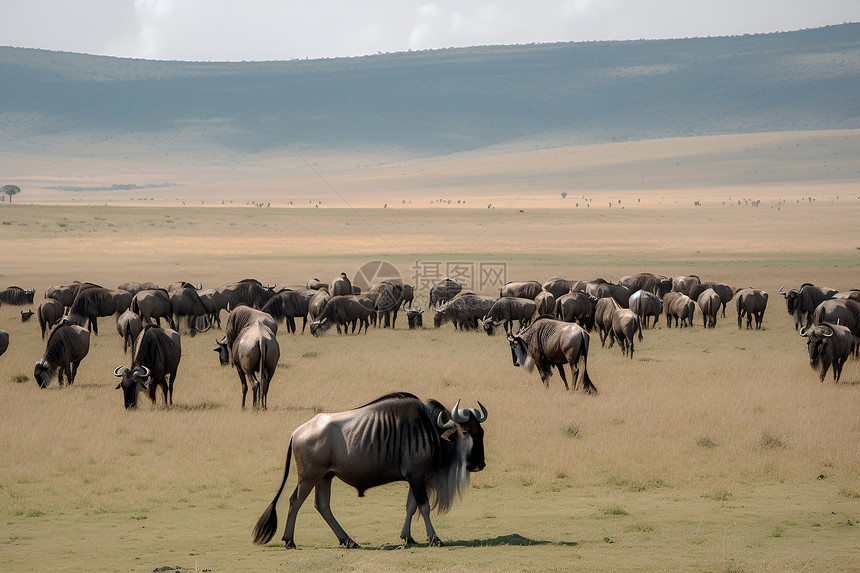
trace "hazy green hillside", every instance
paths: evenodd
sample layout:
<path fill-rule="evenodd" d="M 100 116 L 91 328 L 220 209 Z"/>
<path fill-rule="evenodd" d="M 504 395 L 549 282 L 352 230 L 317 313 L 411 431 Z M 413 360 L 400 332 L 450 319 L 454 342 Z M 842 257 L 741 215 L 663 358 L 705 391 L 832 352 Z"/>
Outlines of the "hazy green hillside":
<path fill-rule="evenodd" d="M 559 143 L 586 143 L 739 132 L 860 128 L 860 24 L 847 24 L 819 29 L 753 36 L 652 41 L 602 42 L 456 49 L 325 60 L 248 63 L 157 62 L 0 47 L 0 143 L 9 150 L 37 151 L 73 143 L 80 149 L 114 139 L 191 153 L 217 145 L 230 152 L 259 152 L 289 143 L 293 148 L 398 148 L 417 154 L 452 153 L 520 140 Z"/>

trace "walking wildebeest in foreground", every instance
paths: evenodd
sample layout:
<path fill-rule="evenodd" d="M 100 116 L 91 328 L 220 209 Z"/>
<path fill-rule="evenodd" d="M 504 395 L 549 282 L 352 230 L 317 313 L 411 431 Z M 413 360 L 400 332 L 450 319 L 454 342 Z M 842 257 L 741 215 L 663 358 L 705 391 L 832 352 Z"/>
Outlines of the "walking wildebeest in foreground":
<path fill-rule="evenodd" d="M 589 344 L 589 334 L 578 324 L 564 322 L 544 317 L 540 317 L 515 335 L 508 335 L 514 366 L 521 367 L 530 372 L 537 366 L 542 382 L 548 387 L 552 366 L 556 366 L 567 390 L 570 389 L 563 368 L 565 364 L 569 364 L 573 375 L 573 389 L 576 390 L 579 376 L 579 360 L 583 361 L 583 390 L 587 393 L 597 393 L 597 389 L 592 383 L 587 371 L 587 360 Z"/>
<path fill-rule="evenodd" d="M 653 317 L 652 329 L 656 327 L 659 317 L 663 311 L 663 303 L 656 294 L 646 290 L 641 289 L 636 291 L 630 296 L 628 307 L 636 314 L 640 321 L 640 325 L 644 328 L 648 328 L 648 318 Z"/>
<path fill-rule="evenodd" d="M 283 539 L 287 549 L 295 548 L 294 532 L 297 513 L 310 492 L 315 489 L 315 507 L 335 534 L 341 544 L 349 548 L 359 547 L 337 522 L 330 509 L 331 483 L 334 476 L 357 489 L 360 498 L 369 488 L 397 481 L 406 481 L 409 485 L 405 521 L 400 537 L 407 543 L 414 543 L 411 533 L 411 522 L 416 509 L 421 510 L 430 546 L 443 546 L 430 521 L 431 492 L 434 498 L 432 505 L 441 513 L 448 511 L 454 500 L 468 488 L 470 472 L 480 471 L 485 467 L 482 423 L 487 419 L 487 410 L 478 402 L 480 409 L 459 409 L 459 400 L 451 412 L 434 399 L 423 404 L 416 396 L 406 393 L 391 393 L 358 408 L 344 412 L 318 415 L 295 430 L 290 440 L 282 483 L 273 500 L 260 517 L 254 529 L 254 543 L 265 544 L 272 538 L 277 527 L 276 505 L 288 478 L 291 456 L 295 455 L 298 483 L 292 495 Z"/>
<path fill-rule="evenodd" d="M 738 290 L 735 296 L 738 319 L 738 328 L 740 329 L 742 325 L 742 318 L 746 314 L 747 322 L 747 329 L 752 329 L 752 321 L 755 317 L 755 329 L 761 329 L 764 315 L 767 305 L 768 297 L 768 293 L 761 290 L 750 288 L 746 288 Z"/>
<path fill-rule="evenodd" d="M 778 292 L 785 297 L 787 308 L 787 312 L 794 317 L 795 325 L 796 331 L 799 326 L 804 325 L 808 328 L 812 325 L 812 315 L 817 306 L 826 300 L 834 298 L 839 292 L 835 290 L 827 287 L 817 287 L 810 283 L 804 283 L 800 289 L 792 289 L 788 292 L 784 291 L 784 287 L 780 287 Z"/>
<path fill-rule="evenodd" d="M 35 363 L 34 372 L 34 378 L 41 388 L 47 388 L 54 374 L 59 372 L 58 377 L 59 385 L 63 386 L 63 376 L 65 372 L 69 385 L 73 384 L 80 363 L 88 353 L 90 345 L 90 332 L 84 328 L 76 325 L 63 325 L 54 329 L 48 339 L 45 352 L 43 358 Z"/>
<path fill-rule="evenodd" d="M 643 339 L 641 326 L 639 318 L 634 311 L 627 309 L 616 309 L 612 316 L 612 322 L 613 342 L 616 338 L 624 356 L 629 356 L 632 360 L 634 351 L 634 336 L 638 333 L 638 339 L 641 343 Z M 612 341 L 610 341 L 610 349 L 612 345 Z"/>
<path fill-rule="evenodd" d="M 233 342 L 232 349 L 228 349 L 226 339 L 218 342 L 218 347 L 213 350 L 219 353 L 220 364 L 225 367 L 232 362 L 238 373 L 240 380 L 242 392 L 242 408 L 245 408 L 248 381 L 250 377 L 252 392 L 252 402 L 253 408 L 267 409 L 267 395 L 270 382 L 275 372 L 280 355 L 280 349 L 275 335 L 270 328 L 261 322 L 253 322 L 244 328 Z"/>
<path fill-rule="evenodd" d="M 697 298 L 697 302 L 703 318 L 703 328 L 715 328 L 718 314 L 722 305 L 721 298 L 714 289 L 710 288 L 701 291 Z"/>
<path fill-rule="evenodd" d="M 126 409 L 136 408 L 140 389 L 147 390 L 152 403 L 156 403 L 156 389 L 161 386 L 166 406 L 172 406 L 172 395 L 176 374 L 181 357 L 181 348 L 180 335 L 175 331 L 146 323 L 136 342 L 131 369 L 121 365 L 114 370 L 114 375 L 122 380 L 115 388 L 123 390 L 124 404 Z"/>
<path fill-rule="evenodd" d="M 834 382 L 839 382 L 843 365 L 850 356 L 854 348 L 860 342 L 847 327 L 828 323 L 823 323 L 810 328 L 801 328 L 799 332 L 800 336 L 807 338 L 807 342 L 810 364 L 813 369 L 820 368 L 820 380 L 822 383 L 832 363 L 833 369 Z"/>

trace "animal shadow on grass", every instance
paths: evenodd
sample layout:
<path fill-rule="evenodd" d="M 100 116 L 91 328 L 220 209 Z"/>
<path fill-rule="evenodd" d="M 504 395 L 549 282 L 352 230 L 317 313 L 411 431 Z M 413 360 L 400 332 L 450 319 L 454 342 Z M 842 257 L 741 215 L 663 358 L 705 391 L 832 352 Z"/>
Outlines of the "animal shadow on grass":
<path fill-rule="evenodd" d="M 509 534 L 487 539 L 459 540 L 444 541 L 444 547 L 481 547 L 504 546 L 533 546 L 544 545 L 567 546 L 577 546 L 578 542 L 572 542 L 540 540 L 529 539 L 518 534 Z M 408 546 L 401 544 L 394 545 L 388 544 L 378 548 L 369 547 L 366 549 L 371 549 L 392 550 L 401 549 Z M 429 543 L 416 543 L 414 544 L 409 544 L 408 547 L 429 547 Z"/>

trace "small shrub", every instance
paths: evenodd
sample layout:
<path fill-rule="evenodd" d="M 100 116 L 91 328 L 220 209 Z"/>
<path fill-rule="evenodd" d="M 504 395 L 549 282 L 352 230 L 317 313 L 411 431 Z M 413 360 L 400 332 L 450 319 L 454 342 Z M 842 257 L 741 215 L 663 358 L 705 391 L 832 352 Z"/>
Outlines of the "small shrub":
<path fill-rule="evenodd" d="M 761 433 L 759 442 L 760 446 L 765 449 L 783 449 L 787 447 L 787 444 L 779 437 L 766 431 Z"/>
<path fill-rule="evenodd" d="M 717 443 L 707 436 L 702 436 L 696 439 L 696 444 L 701 447 L 706 448 L 713 448 L 717 446 Z"/>
<path fill-rule="evenodd" d="M 578 424 L 572 423 L 564 428 L 565 433 L 570 436 L 577 438 L 581 438 L 580 428 Z"/>
<path fill-rule="evenodd" d="M 717 501 L 724 502 L 729 500 L 733 497 L 730 491 L 724 490 L 720 490 L 704 494 L 703 493 L 703 498 L 712 500 Z"/>
<path fill-rule="evenodd" d="M 771 537 L 778 538 L 782 537 L 784 530 L 782 527 L 778 526 L 774 528 L 774 529 L 771 533 Z"/>
<path fill-rule="evenodd" d="M 615 516 L 626 516 L 630 514 L 625 510 L 619 506 L 615 505 L 616 506 L 610 506 L 604 509 L 603 512 L 604 515 Z"/>
<path fill-rule="evenodd" d="M 21 373 L 19 373 L 12 376 L 11 381 L 17 383 L 24 383 L 29 381 L 29 377 L 25 374 Z"/>

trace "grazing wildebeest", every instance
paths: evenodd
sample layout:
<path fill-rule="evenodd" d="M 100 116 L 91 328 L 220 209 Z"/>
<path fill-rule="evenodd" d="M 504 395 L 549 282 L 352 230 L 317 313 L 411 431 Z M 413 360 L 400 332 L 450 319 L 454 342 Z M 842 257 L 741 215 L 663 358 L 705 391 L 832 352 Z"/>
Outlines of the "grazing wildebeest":
<path fill-rule="evenodd" d="M 423 320 L 422 316 L 424 311 L 423 309 L 414 309 L 410 308 L 406 310 L 407 320 L 409 329 L 423 328 Z"/>
<path fill-rule="evenodd" d="M 553 294 L 557 299 L 566 294 L 570 293 L 574 282 L 579 282 L 558 277 L 554 277 L 542 284 L 542 289 Z"/>
<path fill-rule="evenodd" d="M 823 302 L 817 306 L 813 313 L 813 325 L 826 323 L 837 324 L 847 327 L 855 336 L 860 336 L 860 302 L 849 299 L 831 299 Z"/>
<path fill-rule="evenodd" d="M 160 326 L 160 322 L 161 318 L 165 318 L 172 329 L 176 328 L 172 314 L 171 297 L 165 289 L 153 289 L 151 290 L 141 290 L 133 295 L 130 305 L 130 310 L 139 316 L 142 322 L 152 322 L 155 318 L 155 323 Z"/>
<path fill-rule="evenodd" d="M 614 299 L 621 308 L 627 308 L 629 301 L 631 291 L 624 286 L 607 282 L 603 279 L 595 279 L 594 281 L 590 281 L 586 286 L 585 292 L 596 299 L 600 299 L 610 297 Z"/>
<path fill-rule="evenodd" d="M 54 299 L 61 303 L 64 308 L 71 307 L 77 294 L 81 291 L 93 288 L 104 288 L 93 283 L 87 282 L 83 283 L 76 281 L 68 285 L 57 285 L 48 287 L 45 294 L 45 298 Z"/>
<path fill-rule="evenodd" d="M 694 300 L 697 298 L 698 290 L 701 285 L 701 279 L 696 275 L 691 275 L 687 276 L 679 276 L 673 280 L 672 292 L 677 292 L 685 295 Z"/>
<path fill-rule="evenodd" d="M 49 297 L 41 302 L 37 310 L 38 319 L 42 335 L 42 339 L 44 340 L 46 332 L 50 330 L 63 316 L 64 310 L 62 303 Z"/>
<path fill-rule="evenodd" d="M 402 303 L 403 283 L 395 281 L 383 281 L 372 287 L 366 296 L 374 303 L 374 324 L 380 327 L 386 328 L 390 326 L 393 330 L 395 326 L 398 311 Z"/>
<path fill-rule="evenodd" d="M 365 297 L 357 297 L 353 295 L 344 295 L 340 296 L 332 296 L 326 305 L 318 319 L 310 323 L 310 331 L 313 336 L 318 337 L 335 324 L 339 333 L 347 334 L 347 325 L 353 324 L 353 334 L 357 322 L 359 335 L 363 326 L 366 334 L 369 323 L 369 318 L 374 309 L 373 303 Z"/>
<path fill-rule="evenodd" d="M 78 292 L 67 314 L 70 323 L 83 326 L 86 321 L 89 330 L 98 336 L 98 317 L 106 317 L 125 312 L 129 308 L 133 295 L 126 291 L 117 289 L 95 288 L 88 288 Z"/>
<path fill-rule="evenodd" d="M 117 330 L 123 341 L 123 349 L 125 354 L 130 346 L 134 354 L 136 340 L 143 328 L 143 323 L 139 315 L 129 309 L 120 316 L 117 321 Z"/>
<path fill-rule="evenodd" d="M 218 348 L 213 349 L 218 352 L 221 365 L 226 366 L 232 362 L 236 369 L 240 380 L 242 392 L 242 408 L 245 408 L 246 396 L 248 387 L 247 378 L 251 380 L 253 408 L 267 409 L 267 395 L 270 382 L 275 372 L 280 355 L 280 350 L 275 333 L 261 322 L 253 322 L 244 328 L 233 342 L 231 351 L 227 347 L 226 340 L 218 341 Z"/>
<path fill-rule="evenodd" d="M 718 283 L 711 281 L 701 283 L 699 290 L 699 294 L 710 287 L 719 296 L 721 303 L 721 315 L 724 319 L 726 315 L 725 313 L 727 305 L 732 299 L 734 295 L 734 291 L 729 285 Z"/>
<path fill-rule="evenodd" d="M 454 299 L 462 290 L 462 285 L 453 279 L 446 277 L 434 285 L 430 288 L 428 308 L 436 308 Z"/>
<path fill-rule="evenodd" d="M 117 286 L 117 290 L 124 290 L 133 294 L 136 294 L 141 291 L 146 290 L 153 290 L 160 289 L 156 283 L 148 281 L 146 282 L 141 282 L 131 281 L 129 282 L 123 283 Z"/>
<path fill-rule="evenodd" d="M 211 328 L 211 323 L 200 330 L 197 326 L 197 319 L 203 317 L 204 319 L 209 316 L 208 309 L 201 299 L 196 288 L 189 285 L 177 289 L 169 296 L 170 300 L 170 312 L 172 316 L 172 323 L 178 331 L 180 327 L 182 318 L 185 317 L 188 329 L 191 336 L 195 335 L 199 332 L 204 332 Z"/>
<path fill-rule="evenodd" d="M 423 404 L 415 395 L 401 392 L 383 396 L 359 408 L 343 412 L 317 415 L 294 431 L 290 440 L 282 483 L 273 500 L 260 517 L 254 529 L 254 542 L 262 544 L 271 540 L 277 528 L 276 504 L 288 478 L 291 456 L 295 455 L 298 483 L 290 499 L 290 506 L 283 538 L 286 549 L 295 548 L 294 535 L 296 516 L 302 504 L 312 490 L 316 489 L 315 506 L 341 543 L 348 548 L 358 547 L 337 522 L 330 509 L 331 483 L 334 476 L 356 488 L 360 498 L 370 488 L 397 481 L 406 481 L 409 485 L 405 522 L 401 532 L 401 540 L 412 545 L 411 522 L 416 510 L 420 511 L 425 523 L 427 537 L 431 546 L 443 546 L 430 521 L 431 492 L 434 498 L 432 506 L 441 514 L 449 510 L 455 499 L 468 489 L 470 472 L 480 471 L 485 467 L 482 423 L 487 419 L 487 409 L 478 401 L 479 409 L 459 409 L 459 399 L 450 413 L 443 405 L 433 399 Z"/>
<path fill-rule="evenodd" d="M 546 315 L 551 317 L 555 312 L 556 297 L 548 291 L 543 290 L 535 297 L 534 301 L 536 306 L 536 316 Z"/>
<path fill-rule="evenodd" d="M 636 291 L 630 296 L 628 304 L 629 309 L 633 311 L 639 319 L 640 325 L 644 328 L 648 328 L 649 317 L 653 317 L 652 328 L 656 327 L 660 315 L 663 311 L 663 304 L 658 295 L 650 291 L 642 289 Z"/>
<path fill-rule="evenodd" d="M 511 334 L 514 320 L 518 321 L 519 329 L 530 323 L 536 312 L 537 306 L 534 300 L 526 298 L 505 296 L 495 300 L 489 310 L 481 321 L 484 331 L 489 335 L 493 335 L 496 328 L 500 325 L 504 325 L 504 331 Z"/>
<path fill-rule="evenodd" d="M 752 329 L 752 319 L 755 318 L 755 329 L 761 329 L 763 318 L 767 305 L 768 293 L 764 291 L 750 287 L 738 290 L 735 296 L 736 300 L 736 307 L 738 318 L 738 328 L 741 328 L 743 315 L 747 317 L 747 329 Z"/>
<path fill-rule="evenodd" d="M 643 339 L 641 326 L 638 315 L 630 309 L 618 308 L 612 315 L 612 326 L 613 338 L 617 340 L 624 356 L 629 356 L 632 360 L 634 351 L 634 337 L 638 331 L 638 338 L 641 343 Z M 610 342 L 610 349 L 613 343 Z"/>
<path fill-rule="evenodd" d="M 521 330 L 515 335 L 508 335 L 514 366 L 521 367 L 530 372 L 536 367 L 545 386 L 549 387 L 549 379 L 552 374 L 552 366 L 556 367 L 564 383 L 566 389 L 570 389 L 564 372 L 564 364 L 569 364 L 572 372 L 572 383 L 574 391 L 578 388 L 579 372 L 579 361 L 583 362 L 583 377 L 582 388 L 587 393 L 597 393 L 597 389 L 591 381 L 587 371 L 587 361 L 590 337 L 587 332 L 577 324 L 563 322 L 545 317 L 539 317 L 527 327 Z"/>
<path fill-rule="evenodd" d="M 673 318 L 676 327 L 685 327 L 693 325 L 693 321 L 696 303 L 691 298 L 684 294 L 676 291 L 665 294 L 663 299 L 664 309 L 667 321 L 667 327 L 671 328 Z"/>
<path fill-rule="evenodd" d="M 809 328 L 800 328 L 799 336 L 806 337 L 811 368 L 815 369 L 820 367 L 820 381 L 823 382 L 829 368 L 833 365 L 834 382 L 838 382 L 841 375 L 842 367 L 860 341 L 847 327 L 829 323 L 822 323 Z"/>
<path fill-rule="evenodd" d="M 146 323 L 138 337 L 133 355 L 131 367 L 119 366 L 114 370 L 114 375 L 121 379 L 115 389 L 122 389 L 125 408 L 130 409 L 136 408 L 140 389 L 147 390 L 153 406 L 156 401 L 156 389 L 161 386 L 166 406 L 171 406 L 174 382 L 181 358 L 181 345 L 179 332 L 163 328 L 151 323 Z"/>
<path fill-rule="evenodd" d="M 838 293 L 836 290 L 825 287 L 817 287 L 810 283 L 804 283 L 800 289 L 792 289 L 788 292 L 784 291 L 784 287 L 779 288 L 779 293 L 785 297 L 787 308 L 787 312 L 794 317 L 796 331 L 803 322 L 807 328 L 812 325 L 812 315 L 816 307 L 826 300 L 834 298 Z"/>
<path fill-rule="evenodd" d="M 584 292 L 570 292 L 559 297 L 556 302 L 555 314 L 556 318 L 565 322 L 576 322 L 590 332 L 594 326 L 595 308 L 596 301 Z"/>
<path fill-rule="evenodd" d="M 16 286 L 10 286 L 0 292 L 0 303 L 3 303 L 16 306 L 32 305 L 34 301 L 34 297 L 35 289 L 26 290 Z"/>
<path fill-rule="evenodd" d="M 28 322 L 33 315 L 35 313 L 30 309 L 26 309 L 28 310 L 21 310 L 21 321 L 24 322 Z"/>
<path fill-rule="evenodd" d="M 719 295 L 711 288 L 707 288 L 698 295 L 697 303 L 702 315 L 704 328 L 715 328 L 718 314 L 722 303 Z"/>
<path fill-rule="evenodd" d="M 508 297 L 525 298 L 533 300 L 542 291 L 542 284 L 536 281 L 525 281 L 521 282 L 507 282 L 500 290 L 500 297 Z"/>
<path fill-rule="evenodd" d="M 277 321 L 284 320 L 286 324 L 288 333 L 295 334 L 297 329 L 295 319 L 298 318 L 303 318 L 303 324 L 302 333 L 303 333 L 308 321 L 309 304 L 312 298 L 320 292 L 316 290 L 306 289 L 299 290 L 286 290 L 279 292 L 274 296 L 262 307 L 261 311 L 269 314 Z"/>
<path fill-rule="evenodd" d="M 263 286 L 259 280 L 255 279 L 244 279 L 238 282 L 223 285 L 215 289 L 227 299 L 227 307 L 229 311 L 242 304 L 258 310 L 275 294 L 275 286 Z"/>
<path fill-rule="evenodd" d="M 308 304 L 308 311 L 307 318 L 308 322 L 312 322 L 316 320 L 321 316 L 326 304 L 327 304 L 331 297 L 326 285 L 326 287 L 317 290 L 316 294 L 311 298 Z"/>
<path fill-rule="evenodd" d="M 455 329 L 466 330 L 476 330 L 478 326 L 478 320 L 486 316 L 496 299 L 469 293 L 463 293 L 435 310 L 434 321 L 434 327 L 438 328 L 443 324 L 450 321 L 454 324 Z"/>
<path fill-rule="evenodd" d="M 34 377 L 40 388 L 47 388 L 54 374 L 59 372 L 58 377 L 59 385 L 63 386 L 63 376 L 65 372 L 69 385 L 73 384 L 80 363 L 88 353 L 90 345 L 90 334 L 88 330 L 76 325 L 63 325 L 55 328 L 48 339 L 45 352 L 43 358 L 35 363 Z"/>
<path fill-rule="evenodd" d="M 354 294 L 351 282 L 345 273 L 341 272 L 339 276 L 334 278 L 329 285 L 329 291 L 332 296 L 346 296 Z"/>
<path fill-rule="evenodd" d="M 626 276 L 619 279 L 618 284 L 624 286 L 632 293 L 641 290 L 654 294 L 661 299 L 668 292 L 672 291 L 673 280 L 662 275 L 658 276 L 651 273 L 638 273 L 638 274 Z"/>
<path fill-rule="evenodd" d="M 598 300 L 595 306 L 595 325 L 598 329 L 600 339 L 602 348 L 605 345 L 606 339 L 610 338 L 610 348 L 614 339 L 614 335 L 612 327 L 612 319 L 615 312 L 622 308 L 613 297 L 605 297 Z"/>
<path fill-rule="evenodd" d="M 242 305 L 233 310 L 230 314 L 226 323 L 224 339 L 227 345 L 229 351 L 232 347 L 233 343 L 238 337 L 242 330 L 255 322 L 259 322 L 267 326 L 273 333 L 277 334 L 278 324 L 276 320 L 268 313 Z"/>
<path fill-rule="evenodd" d="M 2 356 L 8 348 L 9 344 L 9 333 L 3 330 L 0 330 L 0 356 Z"/>

